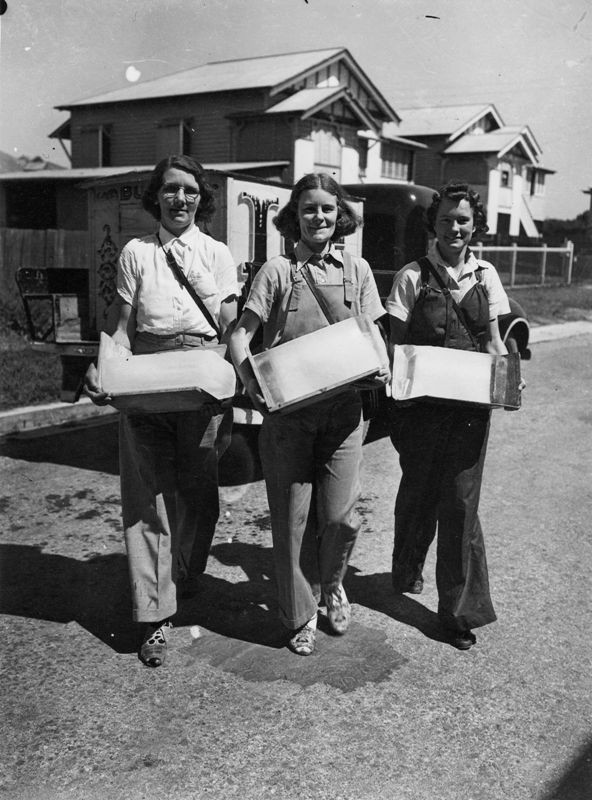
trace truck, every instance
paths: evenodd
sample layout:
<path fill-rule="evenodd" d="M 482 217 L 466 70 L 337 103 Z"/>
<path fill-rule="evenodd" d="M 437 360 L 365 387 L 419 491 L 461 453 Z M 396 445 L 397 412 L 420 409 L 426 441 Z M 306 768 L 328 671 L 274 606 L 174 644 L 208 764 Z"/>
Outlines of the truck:
<path fill-rule="evenodd" d="M 118 256 L 126 241 L 154 229 L 154 219 L 141 208 L 141 198 L 151 173 L 141 169 L 84 183 L 88 196 L 88 245 L 91 256 L 89 269 L 70 269 L 26 267 L 17 271 L 17 280 L 28 322 L 31 347 L 60 354 L 62 365 L 61 400 L 74 403 L 80 396 L 83 377 L 90 362 L 97 357 L 99 335 L 102 330 L 112 330 Z M 382 300 L 388 295 L 395 272 L 405 264 L 425 254 L 428 240 L 424 211 L 432 201 L 434 189 L 413 184 L 347 184 L 345 188 L 357 213 L 363 218 L 363 226 L 337 245 L 357 256 L 363 256 L 371 265 Z M 251 282 L 259 267 L 269 258 L 284 251 L 286 244 L 272 222 L 279 208 L 288 201 L 291 187 L 251 176 L 206 169 L 206 178 L 217 193 L 217 211 L 203 231 L 227 244 L 236 260 L 243 303 Z M 257 438 L 261 417 L 244 394 L 236 398 L 233 409 L 234 427 L 231 449 L 226 461 L 232 461 L 239 480 L 258 474 Z M 500 330 L 509 350 L 529 359 L 529 327 L 523 309 L 511 299 L 511 313 L 500 318 Z M 364 393 L 364 410 L 368 441 L 387 434 L 385 394 L 375 390 Z"/>

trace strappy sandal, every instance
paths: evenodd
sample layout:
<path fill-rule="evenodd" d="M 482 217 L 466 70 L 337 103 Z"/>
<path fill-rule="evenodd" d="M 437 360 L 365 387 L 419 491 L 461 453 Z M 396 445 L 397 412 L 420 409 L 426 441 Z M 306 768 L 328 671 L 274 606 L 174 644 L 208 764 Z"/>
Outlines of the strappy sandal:
<path fill-rule="evenodd" d="M 146 666 L 155 667 L 159 667 L 164 663 L 167 651 L 167 636 L 173 626 L 169 619 L 159 623 L 150 623 L 147 625 L 143 641 L 140 650 L 140 658 Z"/>
<path fill-rule="evenodd" d="M 298 629 L 289 641 L 288 646 L 294 653 L 304 656 L 308 656 L 312 654 L 315 646 L 316 632 L 316 627 L 313 627 L 307 623 L 302 628 Z"/>
<path fill-rule="evenodd" d="M 336 589 L 324 593 L 324 597 L 327 611 L 327 619 L 332 630 L 335 634 L 342 635 L 346 632 L 349 627 L 351 619 L 351 607 L 342 585 L 339 585 Z"/>

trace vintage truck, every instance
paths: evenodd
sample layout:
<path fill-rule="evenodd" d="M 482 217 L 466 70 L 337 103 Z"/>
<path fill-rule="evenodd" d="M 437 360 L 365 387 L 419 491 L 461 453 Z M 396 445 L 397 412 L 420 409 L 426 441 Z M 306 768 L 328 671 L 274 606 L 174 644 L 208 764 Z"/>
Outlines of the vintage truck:
<path fill-rule="evenodd" d="M 82 378 L 90 361 L 97 357 L 99 332 L 112 327 L 111 310 L 116 291 L 115 283 L 118 254 L 126 241 L 154 229 L 154 221 L 141 207 L 140 198 L 149 178 L 148 171 L 132 171 L 86 183 L 89 210 L 88 245 L 91 256 L 89 269 L 50 269 L 23 267 L 17 272 L 17 281 L 25 307 L 32 348 L 60 354 L 63 370 L 61 400 L 75 402 L 80 395 Z M 433 189 L 411 184 L 354 184 L 346 186 L 357 212 L 364 218 L 364 226 L 339 244 L 354 254 L 364 256 L 372 266 L 382 298 L 388 294 L 395 273 L 401 266 L 425 253 L 427 242 L 424 213 L 433 196 Z M 217 210 L 205 232 L 227 243 L 236 260 L 244 297 L 255 272 L 266 259 L 283 251 L 285 244 L 271 220 L 289 197 L 291 187 L 248 176 L 207 169 L 207 178 L 217 191 Z M 252 409 L 246 396 L 238 396 L 234 409 L 233 456 L 242 473 L 256 471 L 256 438 L 261 415 Z M 524 311 L 511 299 L 511 313 L 500 319 L 501 331 L 509 350 L 520 352 L 522 358 L 529 358 L 529 328 Z M 365 392 L 364 406 L 371 439 L 385 434 L 384 401 L 379 392 Z"/>

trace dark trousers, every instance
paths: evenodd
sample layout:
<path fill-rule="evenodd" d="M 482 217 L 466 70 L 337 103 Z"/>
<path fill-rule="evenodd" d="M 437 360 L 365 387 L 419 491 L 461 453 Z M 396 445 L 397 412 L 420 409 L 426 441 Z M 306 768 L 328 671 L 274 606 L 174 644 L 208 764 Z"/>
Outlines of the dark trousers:
<path fill-rule="evenodd" d="M 490 424 L 490 410 L 467 407 L 426 404 L 394 409 L 391 433 L 391 439 L 399 454 L 402 476 L 395 507 L 395 537 L 393 557 L 393 578 L 404 582 L 420 574 L 430 545 L 437 531 L 436 581 L 439 599 L 438 613 L 444 625 L 459 630 L 483 626 L 496 620 L 490 594 L 484 540 L 478 512 L 482 475 Z"/>

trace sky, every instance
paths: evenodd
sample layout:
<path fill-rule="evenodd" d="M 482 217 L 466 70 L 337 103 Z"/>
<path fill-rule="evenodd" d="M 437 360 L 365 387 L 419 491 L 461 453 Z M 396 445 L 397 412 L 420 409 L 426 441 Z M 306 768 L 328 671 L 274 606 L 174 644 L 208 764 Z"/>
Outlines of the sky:
<path fill-rule="evenodd" d="M 47 136 L 69 117 L 54 106 L 210 62 L 333 47 L 345 47 L 397 112 L 407 107 L 472 103 L 494 104 L 507 125 L 528 125 L 542 149 L 542 165 L 557 172 L 547 178 L 547 216 L 570 219 L 590 207 L 590 196 L 582 193 L 592 185 L 592 74 L 592 0 L 431 0 L 100 0 L 8 0 L 8 9 L 0 19 L 0 150 L 15 155 L 39 156 L 67 166 L 68 161 L 58 141 Z"/>

